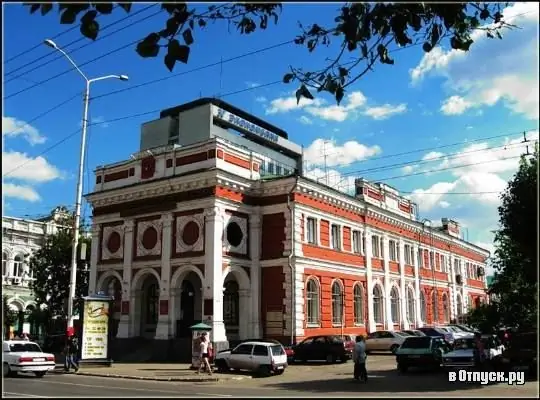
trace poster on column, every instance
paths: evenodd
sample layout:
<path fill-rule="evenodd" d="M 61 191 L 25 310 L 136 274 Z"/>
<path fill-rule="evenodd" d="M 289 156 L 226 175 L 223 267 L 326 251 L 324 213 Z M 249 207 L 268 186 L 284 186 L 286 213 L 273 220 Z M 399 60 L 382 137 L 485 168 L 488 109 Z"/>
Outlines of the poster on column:
<path fill-rule="evenodd" d="M 84 299 L 83 314 L 82 336 L 81 355 L 81 361 L 104 361 L 109 359 L 109 318 L 111 310 L 112 298 L 108 297 L 88 297 Z"/>

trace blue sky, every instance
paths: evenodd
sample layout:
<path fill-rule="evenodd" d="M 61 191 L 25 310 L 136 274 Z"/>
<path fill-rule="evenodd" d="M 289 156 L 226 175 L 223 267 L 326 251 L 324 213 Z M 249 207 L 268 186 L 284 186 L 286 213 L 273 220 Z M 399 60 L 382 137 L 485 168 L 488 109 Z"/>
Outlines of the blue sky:
<path fill-rule="evenodd" d="M 437 220 L 446 216 L 457 220 L 467 229 L 469 241 L 490 246 L 497 219 L 497 193 L 516 169 L 518 159 L 504 160 L 524 152 L 520 131 L 529 130 L 528 139 L 538 138 L 538 3 L 510 5 L 504 15 L 523 29 L 506 32 L 503 41 L 486 39 L 482 32 L 468 54 L 450 51 L 447 44 L 425 55 L 419 45 L 392 54 L 396 61 L 394 66 L 380 65 L 350 88 L 339 108 L 330 97 L 321 96 L 312 102 L 291 100 L 296 86 L 281 84 L 257 87 L 281 79 L 291 65 L 307 70 L 320 68 L 335 51 L 338 41 L 327 49 L 321 48 L 310 54 L 305 47 L 290 44 L 218 66 L 96 99 L 91 102 L 91 118 L 95 125 L 90 128 L 87 169 L 125 159 L 138 150 L 140 124 L 158 117 L 158 113 L 108 123 L 103 121 L 178 105 L 203 96 L 225 94 L 223 99 L 288 131 L 291 140 L 303 144 L 310 176 L 324 177 L 323 156 L 325 151 L 329 183 L 350 191 L 355 175 L 374 181 L 382 180 L 419 202 L 421 216 Z M 68 69 L 67 59 L 61 58 L 31 72 L 25 72 L 57 57 L 49 47 L 39 46 L 26 54 L 4 64 L 3 163 L 4 214 L 18 216 L 45 214 L 57 204 L 73 205 L 77 170 L 80 135 L 75 135 L 36 159 L 46 149 L 79 129 L 82 111 L 82 100 L 78 96 L 63 106 L 26 126 L 27 121 L 82 91 L 84 87 L 83 79 L 74 71 L 17 95 L 11 95 Z M 188 65 L 177 64 L 173 73 L 178 73 L 291 40 L 299 33 L 298 23 L 332 23 L 338 4 L 285 5 L 278 25 L 248 36 L 242 35 L 222 24 L 210 25 L 202 31 L 197 29 Z M 141 59 L 131 46 L 82 67 L 89 78 L 109 74 L 128 74 L 129 82 L 110 80 L 96 83 L 92 89 L 92 98 L 170 75 L 160 56 L 155 59 Z M 157 6 L 103 31 L 102 36 L 131 23 L 130 27 L 78 50 L 73 50 L 90 42 L 87 38 L 68 46 L 81 37 L 77 29 L 54 39 L 80 64 L 93 59 L 162 28 L 167 16 L 164 12 L 139 23 L 132 23 L 160 11 Z M 27 8 L 8 3 L 4 7 L 4 61 L 71 27 L 60 24 L 56 10 L 44 17 L 29 14 Z M 124 11 L 119 10 L 98 20 L 102 27 L 125 17 Z M 86 172 L 85 191 L 91 190 L 94 180 L 93 173 Z M 149 5 L 142 4 L 133 6 L 132 13 Z M 19 169 L 9 172 L 25 161 L 30 161 Z M 250 88 L 239 94 L 226 94 Z M 445 168 L 442 172 L 425 172 Z"/>

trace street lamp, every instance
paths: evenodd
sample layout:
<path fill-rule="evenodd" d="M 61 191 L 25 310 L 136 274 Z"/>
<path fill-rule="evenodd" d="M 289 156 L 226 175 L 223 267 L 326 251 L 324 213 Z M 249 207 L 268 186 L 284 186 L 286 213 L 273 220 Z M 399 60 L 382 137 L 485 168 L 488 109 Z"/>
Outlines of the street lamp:
<path fill-rule="evenodd" d="M 67 53 L 59 47 L 55 42 L 50 39 L 45 39 L 44 44 L 63 54 L 85 80 L 86 84 L 86 88 L 84 98 L 84 113 L 82 123 L 82 129 L 80 153 L 79 164 L 79 171 L 77 184 L 76 197 L 75 213 L 73 225 L 74 233 L 71 262 L 71 269 L 67 313 L 67 328 L 73 328 L 73 302 L 76 295 L 77 250 L 79 237 L 80 223 L 80 217 L 82 198 L 82 190 L 84 171 L 84 161 L 86 146 L 86 136 L 88 121 L 88 113 L 90 90 L 90 85 L 94 82 L 107 79 L 118 79 L 126 82 L 129 79 L 127 75 L 110 75 L 89 79 L 81 70 Z"/>

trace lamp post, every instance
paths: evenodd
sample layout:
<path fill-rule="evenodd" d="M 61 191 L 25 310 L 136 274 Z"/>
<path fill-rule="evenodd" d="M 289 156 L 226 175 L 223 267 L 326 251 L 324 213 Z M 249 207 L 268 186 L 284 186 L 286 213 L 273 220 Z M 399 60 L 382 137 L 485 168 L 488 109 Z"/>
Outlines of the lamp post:
<path fill-rule="evenodd" d="M 71 262 L 71 269 L 69 291 L 67 302 L 67 328 L 73 328 L 73 304 L 76 293 L 77 251 L 79 238 L 80 222 L 80 214 L 81 210 L 84 168 L 84 162 L 86 147 L 86 137 L 88 121 L 88 114 L 90 90 L 90 85 L 94 82 L 109 79 L 118 79 L 124 81 L 129 79 L 127 75 L 110 75 L 89 79 L 81 70 L 67 53 L 63 50 L 52 40 L 46 39 L 44 44 L 63 54 L 85 80 L 86 84 L 86 88 L 84 98 L 84 111 L 82 123 L 82 129 L 79 164 L 79 170 L 76 193 L 75 215 L 73 225 L 73 242 Z"/>

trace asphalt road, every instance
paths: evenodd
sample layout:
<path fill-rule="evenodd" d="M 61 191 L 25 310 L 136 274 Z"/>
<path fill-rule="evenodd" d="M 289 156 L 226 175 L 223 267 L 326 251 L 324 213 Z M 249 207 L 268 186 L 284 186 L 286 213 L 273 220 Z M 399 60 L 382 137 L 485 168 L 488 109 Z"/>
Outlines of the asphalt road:
<path fill-rule="evenodd" d="M 535 397 L 538 393 L 538 382 L 528 382 L 523 386 L 509 386 L 505 384 L 496 384 L 485 386 L 467 383 L 449 383 L 445 373 L 413 371 L 404 375 L 396 372 L 394 357 L 370 356 L 368 362 L 369 381 L 366 385 L 352 380 L 352 363 L 331 365 L 322 365 L 314 364 L 298 366 L 290 366 L 284 375 L 266 378 L 210 383 L 161 382 L 92 377 L 88 376 L 52 374 L 40 379 L 30 376 L 22 376 L 4 379 L 3 397 L 57 397 L 61 396 L 78 397 L 172 397 L 183 396 L 212 397 L 216 398 L 244 396 L 249 397 L 282 397 L 293 396 L 326 397 L 330 396 L 351 397 L 380 397 L 393 396 L 422 397 L 429 396 L 460 397 Z"/>

